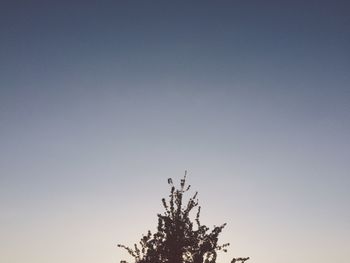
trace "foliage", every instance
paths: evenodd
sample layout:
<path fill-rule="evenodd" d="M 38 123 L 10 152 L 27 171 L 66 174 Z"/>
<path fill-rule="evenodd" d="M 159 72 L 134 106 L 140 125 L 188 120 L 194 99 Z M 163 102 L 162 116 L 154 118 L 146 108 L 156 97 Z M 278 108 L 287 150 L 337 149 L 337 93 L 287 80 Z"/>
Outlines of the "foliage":
<path fill-rule="evenodd" d="M 210 232 L 208 227 L 201 224 L 199 219 L 201 208 L 198 204 L 197 192 L 190 198 L 187 204 L 183 204 L 183 196 L 190 189 L 190 185 L 186 186 L 186 173 L 184 177 L 181 181 L 179 189 L 176 189 L 170 177 L 167 181 L 171 186 L 169 201 L 163 198 L 162 203 L 165 210 L 164 214 L 158 214 L 158 223 L 157 232 L 153 234 L 150 231 L 142 237 L 138 245 L 134 243 L 134 249 L 120 244 L 117 246 L 127 250 L 129 254 L 133 257 L 136 263 L 216 263 L 217 255 L 218 251 L 227 252 L 228 243 L 220 245 L 218 243 L 218 237 L 226 224 L 215 226 Z M 190 213 L 194 208 L 198 209 L 193 223 L 190 217 Z M 231 263 L 242 261 L 243 263 L 250 258 L 234 258 Z M 126 263 L 126 261 L 121 261 L 121 263 Z"/>

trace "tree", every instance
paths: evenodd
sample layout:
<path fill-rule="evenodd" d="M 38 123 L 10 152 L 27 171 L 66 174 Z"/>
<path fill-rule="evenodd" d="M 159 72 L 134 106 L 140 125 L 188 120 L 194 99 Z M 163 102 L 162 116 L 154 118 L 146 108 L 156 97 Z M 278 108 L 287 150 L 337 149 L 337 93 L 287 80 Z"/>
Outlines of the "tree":
<path fill-rule="evenodd" d="M 187 204 L 183 204 L 183 195 L 190 190 L 190 185 L 186 186 L 186 173 L 180 184 L 180 188 L 176 189 L 170 177 L 167 181 L 171 187 L 169 199 L 167 202 L 165 198 L 162 199 L 162 203 L 165 210 L 164 214 L 158 214 L 158 223 L 157 232 L 153 234 L 150 231 L 140 239 L 139 246 L 135 243 L 133 248 L 118 244 L 118 247 L 124 248 L 134 259 L 136 263 L 216 263 L 217 253 L 219 251 L 227 252 L 228 243 L 220 245 L 218 243 L 218 237 L 226 224 L 215 226 L 210 232 L 208 227 L 201 224 L 199 219 L 201 208 L 198 203 L 197 192 L 190 198 Z M 250 258 L 236 258 L 232 259 L 231 263 L 240 262 L 244 262 Z M 193 222 L 190 217 L 190 213 L 194 208 L 198 208 Z M 120 263 L 127 263 L 125 260 Z"/>

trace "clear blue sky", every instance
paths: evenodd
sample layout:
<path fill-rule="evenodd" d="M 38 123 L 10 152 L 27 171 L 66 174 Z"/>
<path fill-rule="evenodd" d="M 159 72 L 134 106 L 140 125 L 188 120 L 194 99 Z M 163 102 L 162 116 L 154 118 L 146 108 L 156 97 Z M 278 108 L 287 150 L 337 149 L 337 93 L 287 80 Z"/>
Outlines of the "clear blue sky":
<path fill-rule="evenodd" d="M 233 256 L 252 256 L 251 262 L 268 263 L 348 262 L 350 257 L 350 71 L 350 4 L 346 1 L 1 1 L 0 8 L 0 261 L 6 263 L 73 263 L 119 262 L 126 255 L 115 247 L 117 243 L 134 244 L 146 230 L 156 228 L 156 213 L 162 212 L 160 199 L 167 195 L 167 177 L 179 180 L 187 168 L 189 182 L 198 192 L 203 209 L 202 222 L 209 226 L 228 222 L 221 240 L 232 245 L 227 255 L 222 256 L 220 262 L 229 262 Z"/>

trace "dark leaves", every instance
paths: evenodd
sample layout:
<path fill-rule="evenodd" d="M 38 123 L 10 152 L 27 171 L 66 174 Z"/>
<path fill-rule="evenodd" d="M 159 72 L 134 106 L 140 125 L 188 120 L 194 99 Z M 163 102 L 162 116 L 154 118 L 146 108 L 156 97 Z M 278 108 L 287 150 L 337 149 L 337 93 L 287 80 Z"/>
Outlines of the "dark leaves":
<path fill-rule="evenodd" d="M 139 243 L 140 247 L 135 244 L 133 249 L 123 245 L 117 246 L 123 248 L 134 258 L 135 263 L 216 263 L 217 251 L 222 251 L 226 253 L 228 244 L 218 245 L 218 237 L 226 224 L 214 227 L 211 232 L 207 226 L 201 224 L 199 219 L 200 215 L 200 207 L 198 205 L 197 192 L 190 198 L 186 205 L 183 205 L 183 199 L 184 193 L 190 189 L 190 185 L 186 187 L 186 171 L 184 177 L 180 183 L 180 188 L 176 189 L 171 178 L 167 179 L 171 187 L 168 203 L 164 197 L 162 203 L 165 210 L 164 214 L 158 214 L 158 223 L 157 232 L 152 235 L 150 231 L 142 237 Z M 198 210 L 195 217 L 196 227 L 194 228 L 190 215 L 191 211 L 198 206 Z M 250 258 L 234 258 L 231 263 L 244 262 Z M 126 263 L 124 260 L 120 263 Z"/>

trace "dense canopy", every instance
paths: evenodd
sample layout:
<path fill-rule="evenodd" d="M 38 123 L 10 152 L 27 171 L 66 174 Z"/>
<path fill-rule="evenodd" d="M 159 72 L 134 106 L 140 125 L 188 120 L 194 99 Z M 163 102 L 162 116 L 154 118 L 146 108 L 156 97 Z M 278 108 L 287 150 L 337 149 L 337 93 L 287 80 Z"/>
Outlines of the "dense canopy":
<path fill-rule="evenodd" d="M 201 224 L 199 219 L 201 208 L 198 203 L 197 192 L 192 196 L 186 204 L 183 203 L 183 195 L 190 190 L 190 185 L 186 186 L 186 173 L 178 189 L 173 184 L 172 179 L 168 178 L 168 182 L 171 186 L 170 194 L 168 202 L 164 197 L 162 201 L 165 211 L 163 214 L 158 214 L 158 224 L 157 231 L 153 235 L 150 231 L 140 239 L 139 245 L 135 244 L 133 248 L 122 245 L 117 245 L 127 250 L 129 254 L 133 257 L 136 263 L 216 263 L 217 255 L 218 251 L 226 252 L 229 243 L 218 245 L 218 237 L 226 224 L 216 226 L 211 230 L 205 225 Z M 234 258 L 231 263 L 241 261 L 243 263 L 250 258 Z M 191 218 L 190 213 L 196 207 L 197 211 L 193 221 Z M 121 261 L 121 263 L 125 263 L 127 261 Z"/>

